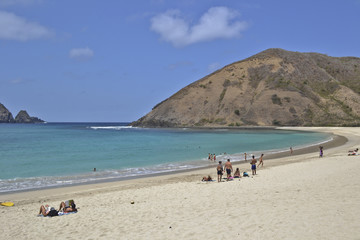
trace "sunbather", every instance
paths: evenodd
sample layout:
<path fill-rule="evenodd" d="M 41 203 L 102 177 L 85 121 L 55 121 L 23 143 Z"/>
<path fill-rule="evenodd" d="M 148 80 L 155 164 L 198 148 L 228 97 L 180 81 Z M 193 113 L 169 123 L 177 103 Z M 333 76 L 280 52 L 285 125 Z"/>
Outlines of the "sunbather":
<path fill-rule="evenodd" d="M 212 177 L 211 179 L 210 175 L 206 176 L 208 177 L 204 176 L 202 179 L 202 181 L 212 181 Z"/>
<path fill-rule="evenodd" d="M 42 214 L 44 216 L 50 216 L 50 217 L 54 216 L 58 216 L 58 211 L 56 211 L 54 207 L 50 207 L 49 205 L 42 205 L 40 208 L 39 214 Z"/>
<path fill-rule="evenodd" d="M 357 153 L 358 152 L 358 148 L 354 149 L 356 150 L 350 150 L 347 152 L 351 153 L 355 153 L 353 152 Z"/>
<path fill-rule="evenodd" d="M 62 211 L 65 213 L 70 212 L 75 212 L 77 211 L 76 206 L 73 200 L 67 200 L 69 201 L 62 202 L 60 203 L 59 212 Z"/>

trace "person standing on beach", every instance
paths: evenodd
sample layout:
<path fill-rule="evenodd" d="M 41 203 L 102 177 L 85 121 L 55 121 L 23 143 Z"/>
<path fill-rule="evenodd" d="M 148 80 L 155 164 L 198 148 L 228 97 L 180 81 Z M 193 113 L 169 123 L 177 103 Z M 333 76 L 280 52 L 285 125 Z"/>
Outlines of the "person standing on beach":
<path fill-rule="evenodd" d="M 258 167 L 261 165 L 263 168 L 263 158 L 264 154 L 261 154 L 261 158 L 260 156 L 259 161 Z"/>
<path fill-rule="evenodd" d="M 227 181 L 229 181 L 229 179 L 233 170 L 232 165 L 230 161 L 230 160 L 229 158 L 225 164 L 225 168 L 227 175 Z"/>
<path fill-rule="evenodd" d="M 247 153 L 245 151 L 244 155 L 244 159 L 246 162 L 247 158 Z"/>
<path fill-rule="evenodd" d="M 291 146 L 290 148 L 290 155 L 294 154 L 293 153 L 293 150 Z"/>
<path fill-rule="evenodd" d="M 319 157 L 323 157 L 323 146 L 320 146 L 319 149 L 320 149 L 320 153 Z"/>
<path fill-rule="evenodd" d="M 252 155 L 252 159 L 250 163 L 251 164 L 252 174 L 252 175 L 256 175 L 256 166 L 257 160 L 256 160 L 254 155 Z"/>
<path fill-rule="evenodd" d="M 217 169 L 218 182 L 221 182 L 222 178 L 223 172 L 222 162 L 220 160 L 219 163 L 216 169 Z"/>

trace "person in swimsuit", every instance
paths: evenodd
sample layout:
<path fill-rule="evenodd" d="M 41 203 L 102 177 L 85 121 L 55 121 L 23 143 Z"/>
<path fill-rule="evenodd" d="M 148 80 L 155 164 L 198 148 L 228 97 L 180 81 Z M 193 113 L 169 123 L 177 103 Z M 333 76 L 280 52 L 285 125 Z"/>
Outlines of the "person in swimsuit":
<path fill-rule="evenodd" d="M 62 210 L 65 213 L 71 212 L 75 212 L 77 211 L 76 206 L 73 200 L 69 200 L 71 201 L 62 202 L 60 203 L 59 212 Z"/>
<path fill-rule="evenodd" d="M 241 174 L 239 168 L 236 168 L 236 170 L 234 174 L 234 178 L 241 178 Z"/>
<path fill-rule="evenodd" d="M 202 181 L 212 181 L 212 179 L 210 175 L 206 176 L 208 177 L 204 176 L 202 179 Z"/>
<path fill-rule="evenodd" d="M 56 211 L 54 207 L 50 207 L 49 205 L 42 205 L 40 208 L 39 215 L 42 214 L 44 216 L 48 216 L 52 217 L 54 216 L 58 216 L 58 211 Z"/>
<path fill-rule="evenodd" d="M 222 162 L 220 160 L 219 163 L 216 169 L 217 169 L 218 182 L 221 182 L 222 178 L 223 172 Z"/>
<path fill-rule="evenodd" d="M 260 156 L 259 161 L 258 168 L 261 164 L 263 168 L 263 158 L 264 154 L 261 154 L 261 158 Z"/>
<path fill-rule="evenodd" d="M 233 170 L 232 165 L 230 161 L 230 160 L 229 158 L 225 164 L 225 167 L 227 175 L 227 180 L 228 182 L 231 176 L 231 174 Z"/>
<path fill-rule="evenodd" d="M 319 157 L 323 157 L 323 146 L 321 146 L 319 147 L 320 151 Z"/>
<path fill-rule="evenodd" d="M 256 166 L 257 160 L 256 160 L 254 155 L 252 155 L 252 159 L 250 163 L 251 164 L 252 174 L 252 175 L 256 175 Z"/>

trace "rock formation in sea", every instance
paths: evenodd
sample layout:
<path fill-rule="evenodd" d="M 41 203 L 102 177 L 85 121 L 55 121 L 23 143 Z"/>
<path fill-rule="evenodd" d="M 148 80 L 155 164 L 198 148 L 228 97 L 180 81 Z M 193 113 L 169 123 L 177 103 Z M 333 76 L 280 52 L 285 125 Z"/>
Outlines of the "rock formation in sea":
<path fill-rule="evenodd" d="M 12 113 L 4 106 L 4 105 L 0 103 L 0 123 L 44 123 L 44 121 L 36 117 L 30 117 L 28 113 L 24 110 L 21 110 L 16 116 L 14 120 Z"/>
<path fill-rule="evenodd" d="M 28 113 L 24 110 L 21 110 L 17 115 L 15 118 L 15 123 L 43 123 L 44 121 L 36 117 L 30 117 Z"/>
<path fill-rule="evenodd" d="M 233 63 L 187 86 L 154 107 L 151 112 L 131 124 L 135 126 L 150 127 L 203 127 L 248 126 L 360 126 L 360 58 L 352 57 L 332 57 L 317 53 L 304 53 L 287 51 L 282 49 L 268 49 L 244 60 Z"/>
<path fill-rule="evenodd" d="M 4 105 L 0 103 L 0 123 L 13 123 L 14 121 L 13 115 L 12 114 Z"/>

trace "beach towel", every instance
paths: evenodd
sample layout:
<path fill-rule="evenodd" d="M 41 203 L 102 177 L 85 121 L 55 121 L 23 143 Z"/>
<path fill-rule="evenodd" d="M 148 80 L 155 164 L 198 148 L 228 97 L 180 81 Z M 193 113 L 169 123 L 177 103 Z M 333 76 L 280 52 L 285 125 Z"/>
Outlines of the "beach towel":
<path fill-rule="evenodd" d="M 56 216 L 62 216 L 72 214 L 77 213 L 77 211 L 73 212 L 58 212 L 58 215 Z M 50 216 L 45 216 L 41 214 L 38 214 L 37 217 L 52 217 Z"/>

